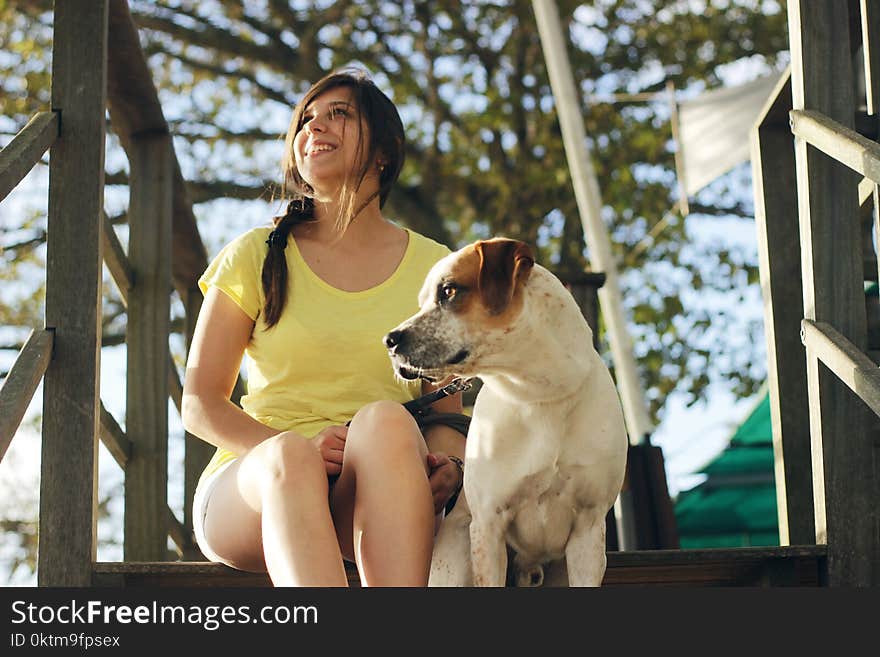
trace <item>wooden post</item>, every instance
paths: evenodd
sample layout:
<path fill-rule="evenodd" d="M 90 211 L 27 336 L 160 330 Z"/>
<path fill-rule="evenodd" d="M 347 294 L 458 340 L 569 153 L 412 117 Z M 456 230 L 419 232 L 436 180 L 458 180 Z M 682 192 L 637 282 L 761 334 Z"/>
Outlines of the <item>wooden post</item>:
<path fill-rule="evenodd" d="M 195 490 L 202 472 L 215 451 L 214 447 L 205 441 L 185 431 L 184 493 L 184 525 L 188 534 L 192 535 L 193 529 L 192 506 Z M 185 309 L 186 325 L 186 348 L 188 354 L 196 322 L 203 299 L 202 292 L 197 288 L 189 290 L 182 300 Z M 200 554 L 194 544 L 190 554 L 185 553 L 183 557 L 190 560 L 198 558 Z"/>
<path fill-rule="evenodd" d="M 126 432 L 131 442 L 131 454 L 125 470 L 125 523 L 124 554 L 126 560 L 161 561 L 167 558 L 168 514 L 167 497 L 168 388 L 171 269 L 172 164 L 170 138 L 166 132 L 134 135 L 131 145 L 131 169 L 129 223 L 129 257 L 133 278 L 128 304 Z"/>
<path fill-rule="evenodd" d="M 792 247 L 798 234 L 798 217 L 794 146 L 787 113 L 791 110 L 791 80 L 789 76 L 775 91 L 752 134 L 751 154 L 760 277 L 764 308 L 764 325 L 767 344 L 768 382 L 771 415 L 779 537 L 781 546 L 815 544 L 815 532 L 809 413 L 806 383 L 806 362 L 800 338 L 800 324 L 803 308 L 800 250 Z"/>
<path fill-rule="evenodd" d="M 90 586 L 96 549 L 97 456 L 101 327 L 101 298 L 102 264 L 99 216 L 103 206 L 108 0 L 96 0 L 88 3 L 56 2 L 54 20 L 52 110 L 61 113 L 60 136 L 50 150 L 47 263 L 46 328 L 55 332 L 53 355 L 44 379 L 38 563 L 38 583 L 42 586 Z"/>
<path fill-rule="evenodd" d="M 876 585 L 880 579 L 880 538 L 877 534 L 878 506 L 873 498 L 873 445 L 867 433 L 867 407 L 807 349 L 807 371 L 813 463 L 816 541 L 828 545 L 828 583 L 833 586 Z M 849 169 L 818 152 L 798 136 L 795 141 L 804 298 L 804 318 L 830 324 L 859 349 L 866 350 L 866 324 L 857 200 L 858 177 Z M 854 112 L 848 5 L 837 0 L 789 0 L 788 10 L 792 63 L 793 110 L 814 110 L 852 129 Z"/>

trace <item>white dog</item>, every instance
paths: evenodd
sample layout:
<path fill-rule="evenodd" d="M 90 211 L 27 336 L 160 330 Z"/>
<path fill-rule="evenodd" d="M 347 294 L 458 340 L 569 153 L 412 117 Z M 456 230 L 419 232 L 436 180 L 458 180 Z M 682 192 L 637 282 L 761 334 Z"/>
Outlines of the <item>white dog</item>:
<path fill-rule="evenodd" d="M 431 269 L 419 294 L 420 311 L 390 332 L 385 339 L 395 369 L 403 378 L 439 380 L 451 374 L 482 379 L 467 440 L 463 492 L 436 538 L 429 585 L 434 586 L 505 586 L 507 579 L 508 549 L 514 553 L 515 579 L 520 586 L 567 582 L 572 586 L 600 586 L 606 569 L 605 540 L 606 516 L 622 487 L 628 443 L 621 407 L 611 375 L 593 346 L 592 332 L 572 296 L 555 276 L 535 262 L 526 243 L 500 238 L 474 243 L 444 258 Z M 543 569 L 552 564 L 546 580 Z"/>

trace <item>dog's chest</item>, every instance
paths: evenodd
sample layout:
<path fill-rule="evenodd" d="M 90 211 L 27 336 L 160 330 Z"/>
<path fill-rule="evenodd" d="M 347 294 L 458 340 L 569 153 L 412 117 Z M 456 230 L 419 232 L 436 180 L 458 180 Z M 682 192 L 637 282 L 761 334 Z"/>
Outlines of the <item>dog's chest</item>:
<path fill-rule="evenodd" d="M 549 468 L 524 478 L 509 504 L 509 523 L 506 534 L 507 543 L 523 557 L 533 556 L 538 562 L 561 557 L 583 500 L 583 468 L 575 467 Z"/>

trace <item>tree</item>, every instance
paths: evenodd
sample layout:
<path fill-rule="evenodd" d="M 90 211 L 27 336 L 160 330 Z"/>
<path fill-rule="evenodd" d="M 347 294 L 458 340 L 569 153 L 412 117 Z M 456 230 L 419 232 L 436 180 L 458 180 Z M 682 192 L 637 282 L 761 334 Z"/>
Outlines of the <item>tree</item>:
<path fill-rule="evenodd" d="M 563 272 L 581 270 L 585 264 L 583 239 L 530 2 L 523 0 L 488 2 L 402 2 L 355 1 L 327 3 L 137 0 L 130 2 L 167 112 L 196 204 L 222 198 L 267 199 L 274 193 L 286 116 L 304 88 L 329 69 L 354 62 L 368 68 L 401 108 L 408 126 L 408 161 L 400 185 L 390 200 L 389 214 L 453 247 L 487 235 L 512 234 L 539 246 L 540 260 Z M 558 6 L 571 35 L 569 55 L 585 96 L 584 114 L 605 205 L 604 211 L 621 265 L 625 301 L 633 322 L 643 380 L 655 419 L 673 389 L 703 400 L 709 379 L 730 380 L 736 393 L 748 396 L 763 378 L 763 369 L 748 366 L 758 351 L 733 357 L 724 341 L 711 339 L 737 326 L 736 318 L 683 304 L 680 290 L 742 291 L 756 280 L 755 263 L 746 255 L 716 244 L 696 255 L 684 222 L 674 217 L 661 232 L 649 234 L 674 204 L 674 166 L 665 103 L 630 105 L 590 102 L 590 95 L 660 91 L 669 79 L 680 89 L 695 85 L 718 86 L 721 66 L 751 57 L 771 69 L 787 47 L 784 6 L 769 0 L 712 1 L 701 11 L 690 3 L 637 0 L 606 0 L 588 5 L 565 1 Z M 50 4 L 44 0 L 8 0 L 1 4 L 3 63 L 3 114 L 19 128 L 36 109 L 47 106 Z M 722 186 L 711 205 L 696 203 L 691 221 L 710 221 L 713 215 L 751 216 L 749 194 Z M 217 217 L 201 215 L 202 233 L 221 231 Z M 32 245 L 9 249 L 17 262 Z M 111 171 L 110 181 L 124 181 L 124 171 Z M 43 237 L 36 223 L 33 238 Z"/>
<path fill-rule="evenodd" d="M 492 235 L 516 236 L 538 246 L 538 260 L 562 274 L 584 270 L 586 250 L 531 5 L 527 0 L 407 1 L 354 0 L 309 3 L 292 0 L 130 0 L 189 187 L 202 233 L 216 245 L 233 236 L 215 209 L 219 199 L 271 200 L 277 192 L 282 138 L 293 105 L 309 84 L 334 67 L 356 64 L 368 69 L 401 109 L 408 135 L 407 163 L 386 213 L 452 247 Z M 714 217 L 752 218 L 750 190 L 732 176 L 692 202 L 688 223 L 672 212 L 676 194 L 672 143 L 666 102 L 623 104 L 596 100 L 617 93 L 660 92 L 670 79 L 678 89 L 720 86 L 723 66 L 748 59 L 756 68 L 777 69 L 787 50 L 785 4 L 771 0 L 707 0 L 701 3 L 652 0 L 599 0 L 586 4 L 559 0 L 559 13 L 570 34 L 569 55 L 584 97 L 584 118 L 604 200 L 603 217 L 610 229 L 645 390 L 656 421 L 670 393 L 684 394 L 692 404 L 706 398 L 709 382 L 719 382 L 740 396 L 752 395 L 765 377 L 760 321 L 745 322 L 700 300 L 723 294 L 726 306 L 756 291 L 755 257 L 722 243 L 696 244 L 687 227 L 693 222 L 712 222 Z M 47 0 L 0 0 L 0 130 L 12 135 L 35 111 L 48 107 L 52 4 Z M 39 263 L 45 223 L 38 210 L 28 222 L 7 216 L 0 219 L 4 276 L 22 276 L 29 260 Z M 0 317 L 4 325 L 37 326 L 42 301 L 39 286 L 27 279 L 28 293 L 14 298 L 0 291 Z M 112 137 L 107 182 L 125 184 L 127 168 Z M 109 292 L 104 329 L 118 341 L 125 319 Z M 112 215 L 124 226 L 123 201 Z M 749 337 L 733 344 L 727 337 L 740 333 Z M 279 208 L 269 203 L 264 218 Z"/>

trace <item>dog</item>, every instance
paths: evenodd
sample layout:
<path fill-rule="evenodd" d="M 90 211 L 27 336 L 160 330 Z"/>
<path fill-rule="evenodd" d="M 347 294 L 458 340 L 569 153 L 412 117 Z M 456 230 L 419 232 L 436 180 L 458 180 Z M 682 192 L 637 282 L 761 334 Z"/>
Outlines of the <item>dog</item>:
<path fill-rule="evenodd" d="M 622 410 L 612 377 L 593 346 L 592 333 L 572 295 L 551 272 L 536 263 L 527 243 L 502 237 L 473 243 L 443 258 L 430 270 L 418 296 L 420 310 L 384 337 L 395 372 L 404 379 L 441 380 L 449 376 L 478 377 L 483 383 L 476 400 L 466 444 L 463 491 L 436 536 L 429 586 L 505 586 L 508 582 L 508 561 L 512 554 L 511 582 L 521 586 L 601 586 L 606 568 L 605 539 L 606 517 L 623 484 L 628 442 Z"/>

